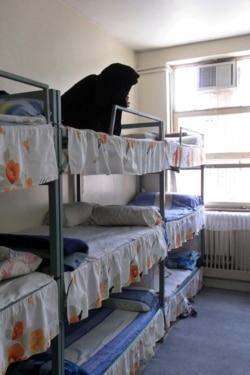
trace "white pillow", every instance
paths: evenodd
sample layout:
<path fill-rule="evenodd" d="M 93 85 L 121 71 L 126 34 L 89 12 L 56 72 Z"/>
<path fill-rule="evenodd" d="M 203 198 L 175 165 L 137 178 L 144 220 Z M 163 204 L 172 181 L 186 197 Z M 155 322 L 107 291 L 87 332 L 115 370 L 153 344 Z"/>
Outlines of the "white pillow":
<path fill-rule="evenodd" d="M 66 227 L 71 227 L 83 224 L 88 224 L 94 207 L 94 204 L 83 202 L 77 202 L 73 203 L 63 204 L 63 226 Z M 48 212 L 45 219 L 44 224 L 49 225 L 49 212 Z"/>
<path fill-rule="evenodd" d="M 162 218 L 157 208 L 152 206 L 144 207 L 138 206 L 116 205 L 110 205 L 106 206 L 98 206 L 94 207 L 91 217 L 95 224 L 99 225 L 116 226 L 122 225 L 133 226 L 153 226 L 158 225 L 162 223 Z"/>
<path fill-rule="evenodd" d="M 42 258 L 41 258 L 34 254 L 28 252 L 16 251 L 6 247 L 0 245 L 0 280 L 6 279 L 27 274 L 32 272 L 36 270 L 42 262 Z"/>

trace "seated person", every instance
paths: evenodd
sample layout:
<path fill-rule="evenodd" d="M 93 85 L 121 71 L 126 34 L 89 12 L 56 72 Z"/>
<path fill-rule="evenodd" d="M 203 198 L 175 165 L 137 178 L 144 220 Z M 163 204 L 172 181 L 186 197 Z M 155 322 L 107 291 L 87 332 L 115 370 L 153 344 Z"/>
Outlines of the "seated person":
<path fill-rule="evenodd" d="M 84 78 L 62 95 L 62 121 L 64 125 L 80 129 L 91 129 L 96 131 L 108 133 L 109 131 L 112 109 L 113 105 L 118 105 L 124 107 L 128 107 L 128 95 L 131 87 L 137 83 L 139 76 L 135 70 L 129 66 L 118 63 L 114 63 L 105 68 L 99 75 L 90 75 Z M 121 121 L 122 111 L 117 111 L 114 129 L 114 135 L 121 135 Z"/>

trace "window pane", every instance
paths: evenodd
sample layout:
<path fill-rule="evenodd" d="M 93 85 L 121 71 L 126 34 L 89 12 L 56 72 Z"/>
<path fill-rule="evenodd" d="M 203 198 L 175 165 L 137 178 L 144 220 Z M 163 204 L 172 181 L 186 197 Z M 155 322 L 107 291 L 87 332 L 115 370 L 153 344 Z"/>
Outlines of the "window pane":
<path fill-rule="evenodd" d="M 180 172 L 174 174 L 174 177 L 176 181 L 176 189 L 178 193 L 183 194 L 201 195 L 201 171 L 199 170 L 180 170 Z"/>
<path fill-rule="evenodd" d="M 174 69 L 175 93 L 175 112 L 206 109 L 213 108 L 218 108 L 238 106 L 250 106 L 250 59 L 237 61 L 237 86 L 232 88 L 224 89 L 220 89 L 198 90 L 198 67 L 178 67 Z"/>
<path fill-rule="evenodd" d="M 219 153 L 242 152 L 240 153 L 250 152 L 250 113 L 243 113 L 241 114 L 237 114 L 210 116 L 203 116 L 183 118 L 179 118 L 178 123 L 179 127 L 186 127 L 200 132 L 204 134 L 205 152 L 208 153 Z"/>
<path fill-rule="evenodd" d="M 206 202 L 250 202 L 249 185 L 245 182 L 249 180 L 250 172 L 250 168 L 234 169 L 227 168 L 223 169 L 205 169 L 205 198 Z"/>
<path fill-rule="evenodd" d="M 234 203 L 239 202 L 250 202 L 249 184 L 245 182 L 249 180 L 250 172 L 250 168 L 233 169 L 229 168 L 205 168 L 204 175 L 205 173 L 204 184 L 204 196 L 205 202 L 230 202 Z M 187 194 L 194 194 L 201 195 L 201 175 L 199 170 L 181 170 L 180 173 L 175 173 L 176 184 L 178 193 Z"/>
<path fill-rule="evenodd" d="M 250 163 L 250 113 L 246 111 L 250 105 L 250 59 L 246 59 L 237 61 L 237 88 L 222 89 L 198 90 L 198 66 L 187 67 L 183 66 L 174 68 L 175 93 L 174 100 L 175 118 L 178 129 L 173 129 L 176 131 L 181 127 L 191 129 L 200 132 L 204 134 L 204 139 L 206 158 L 206 164 L 243 164 Z M 205 175 L 204 188 L 205 198 L 205 202 L 227 202 L 229 206 L 235 207 L 234 203 L 241 202 L 245 202 L 249 207 L 250 197 L 248 182 L 250 178 L 250 168 L 213 168 L 209 167 L 204 170 Z M 181 171 L 175 176 L 177 189 L 177 192 L 195 194 L 200 192 L 200 178 L 196 171 Z M 203 109 L 203 116 L 200 112 L 194 113 Z"/>

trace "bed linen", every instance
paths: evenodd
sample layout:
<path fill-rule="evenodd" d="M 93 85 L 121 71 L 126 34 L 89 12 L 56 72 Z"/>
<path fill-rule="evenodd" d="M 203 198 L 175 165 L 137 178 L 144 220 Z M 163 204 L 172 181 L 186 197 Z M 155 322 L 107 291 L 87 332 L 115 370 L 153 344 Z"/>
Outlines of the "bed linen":
<path fill-rule="evenodd" d="M 68 370 L 67 375 L 79 374 L 100 375 L 104 374 L 109 375 L 131 375 L 135 374 L 142 362 L 147 361 L 153 356 L 156 342 L 162 338 L 164 334 L 164 323 L 163 312 L 159 308 L 158 298 L 148 291 L 144 290 L 134 290 L 129 292 L 139 296 L 140 300 L 145 295 L 144 302 L 148 301 L 149 309 L 147 312 L 139 312 L 116 309 L 105 308 L 95 309 L 91 311 L 89 317 L 85 320 L 69 326 L 65 327 L 65 361 Z M 32 365 L 33 358 L 28 359 L 29 367 L 25 362 L 16 365 L 17 371 L 12 371 L 7 375 L 25 375 L 23 368 L 30 368 L 34 367 L 34 362 L 38 362 L 39 358 L 44 358 L 38 354 Z M 48 375 L 51 367 L 50 363 L 43 365 L 44 375 Z M 126 296 L 126 290 L 121 293 Z"/>
<path fill-rule="evenodd" d="M 0 282 L 0 320 L 1 324 L 0 337 L 0 341 L 2 344 L 0 348 L 0 374 L 4 375 L 9 364 L 13 362 L 28 358 L 30 356 L 45 351 L 50 347 L 51 341 L 59 332 L 58 311 L 58 296 L 57 285 L 53 278 L 47 275 L 37 272 L 33 272 L 26 275 L 20 276 Z"/>
<path fill-rule="evenodd" d="M 128 174 L 141 175 L 150 172 L 158 172 L 164 170 L 166 165 L 165 144 L 163 141 L 147 140 L 139 140 L 109 135 L 105 133 L 97 132 L 90 130 L 80 130 L 72 128 L 68 128 L 68 151 L 70 174 L 77 174 L 91 175 L 102 174 Z"/>
<path fill-rule="evenodd" d="M 127 174 L 142 175 L 148 173 L 155 173 L 169 168 L 173 166 L 180 168 L 197 166 L 204 163 L 204 151 L 202 146 L 194 144 L 180 144 L 176 139 L 166 138 L 163 141 L 155 140 L 151 138 L 142 139 L 114 136 L 90 130 L 80 130 L 68 127 L 68 150 L 69 170 L 71 174 L 82 174 L 86 175 L 107 174 Z"/>
<path fill-rule="evenodd" d="M 205 160 L 204 145 L 204 138 L 202 134 L 196 134 L 188 135 L 184 133 L 180 138 L 180 135 L 174 137 L 172 133 L 166 134 L 164 138 L 165 144 L 167 163 L 166 168 L 174 167 L 177 168 L 187 168 L 199 166 L 203 164 Z M 159 140 L 159 135 L 155 132 L 144 132 L 140 133 L 125 135 L 128 137 L 139 139 L 144 139 Z"/>
<path fill-rule="evenodd" d="M 169 250 L 171 249 L 178 248 L 188 240 L 192 239 L 194 235 L 197 235 L 203 229 L 205 222 L 205 209 L 203 205 L 203 201 L 201 196 L 179 194 L 175 193 L 165 193 L 165 210 L 166 232 Z M 154 206 L 159 207 L 159 192 L 142 192 L 135 196 L 129 203 L 129 205 L 148 206 Z"/>
<path fill-rule="evenodd" d="M 74 271 L 64 273 L 64 279 L 68 321 L 72 323 L 78 321 L 87 317 L 89 309 L 100 307 L 103 300 L 108 298 L 110 290 L 115 293 L 120 292 L 122 287 L 141 280 L 142 275 L 147 275 L 149 270 L 153 265 L 166 257 L 167 249 L 163 227 L 160 225 L 153 227 L 127 226 L 105 226 L 88 225 L 68 228 L 64 227 L 63 232 L 64 237 L 78 238 L 86 242 L 89 248 L 88 255 L 80 266 Z M 36 235 L 47 235 L 49 230 L 48 225 L 43 225 L 38 227 L 23 231 L 18 233 Z"/>
<path fill-rule="evenodd" d="M 10 115 L 17 116 L 36 116 L 43 115 L 44 113 L 44 105 L 42 100 L 29 98 L 31 99 L 25 98 L 15 98 L 10 96 L 6 96 L 5 94 L 4 98 L 1 94 L 0 99 L 0 114 Z"/>
<path fill-rule="evenodd" d="M 30 125 L 16 125 L 4 126 L 0 125 L 0 192 L 18 190 L 16 189 L 25 188 L 55 180 L 58 178 L 58 170 L 54 145 L 53 130 L 51 123 L 42 126 Z"/>
<path fill-rule="evenodd" d="M 0 114 L 0 125 L 8 125 L 12 124 L 13 125 L 17 124 L 22 125 L 43 125 L 47 123 L 47 122 L 46 118 L 42 115 L 34 116 L 23 116 Z"/>
<path fill-rule="evenodd" d="M 189 304 L 188 300 L 193 298 L 201 289 L 203 285 L 203 267 L 196 267 L 192 270 L 176 269 L 171 269 L 165 268 L 165 272 L 164 301 L 164 310 L 166 322 L 166 326 L 169 328 L 172 322 L 175 322 L 180 315 L 187 312 Z M 154 282 L 155 290 L 159 290 L 159 275 L 158 270 L 159 269 L 155 268 L 154 277 Z"/>
<path fill-rule="evenodd" d="M 165 138 L 166 146 L 166 159 L 167 157 L 169 167 L 184 168 L 189 168 L 203 165 L 205 161 L 205 153 L 203 145 L 200 143 L 193 143 L 189 140 L 190 141 L 184 144 L 185 140 L 180 144 L 179 139 L 173 138 Z"/>

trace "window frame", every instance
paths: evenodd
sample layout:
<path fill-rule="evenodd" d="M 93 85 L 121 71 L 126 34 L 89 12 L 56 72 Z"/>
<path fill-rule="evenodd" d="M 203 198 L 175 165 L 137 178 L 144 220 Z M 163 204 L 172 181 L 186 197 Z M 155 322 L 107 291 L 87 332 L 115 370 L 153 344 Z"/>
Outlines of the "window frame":
<path fill-rule="evenodd" d="M 171 119 L 172 117 L 171 130 L 174 132 L 180 132 L 179 120 L 181 118 L 209 116 L 217 116 L 224 115 L 250 113 L 250 106 L 237 106 L 203 109 L 184 111 L 175 111 L 174 99 L 176 95 L 173 95 L 171 110 L 172 114 Z M 249 152 L 226 152 L 216 153 L 209 152 L 205 154 L 206 161 L 204 168 L 204 186 L 206 183 L 206 169 L 211 168 L 250 168 L 250 163 L 243 160 L 246 159 L 250 160 L 250 149 Z M 212 202 L 206 201 L 205 203 L 206 209 L 215 210 L 221 209 L 225 210 L 250 211 L 250 197 L 248 202 L 224 202 L 220 201 Z M 198 66 L 202 64 L 198 63 L 196 64 L 182 64 L 181 67 Z M 172 93 L 174 93 L 174 73 L 172 79 L 173 89 Z M 227 163 L 220 163 L 222 159 L 227 161 Z M 173 72 L 177 66 L 172 68 Z M 231 60 L 235 62 L 235 58 Z M 250 58 L 250 55 L 245 58 Z"/>

